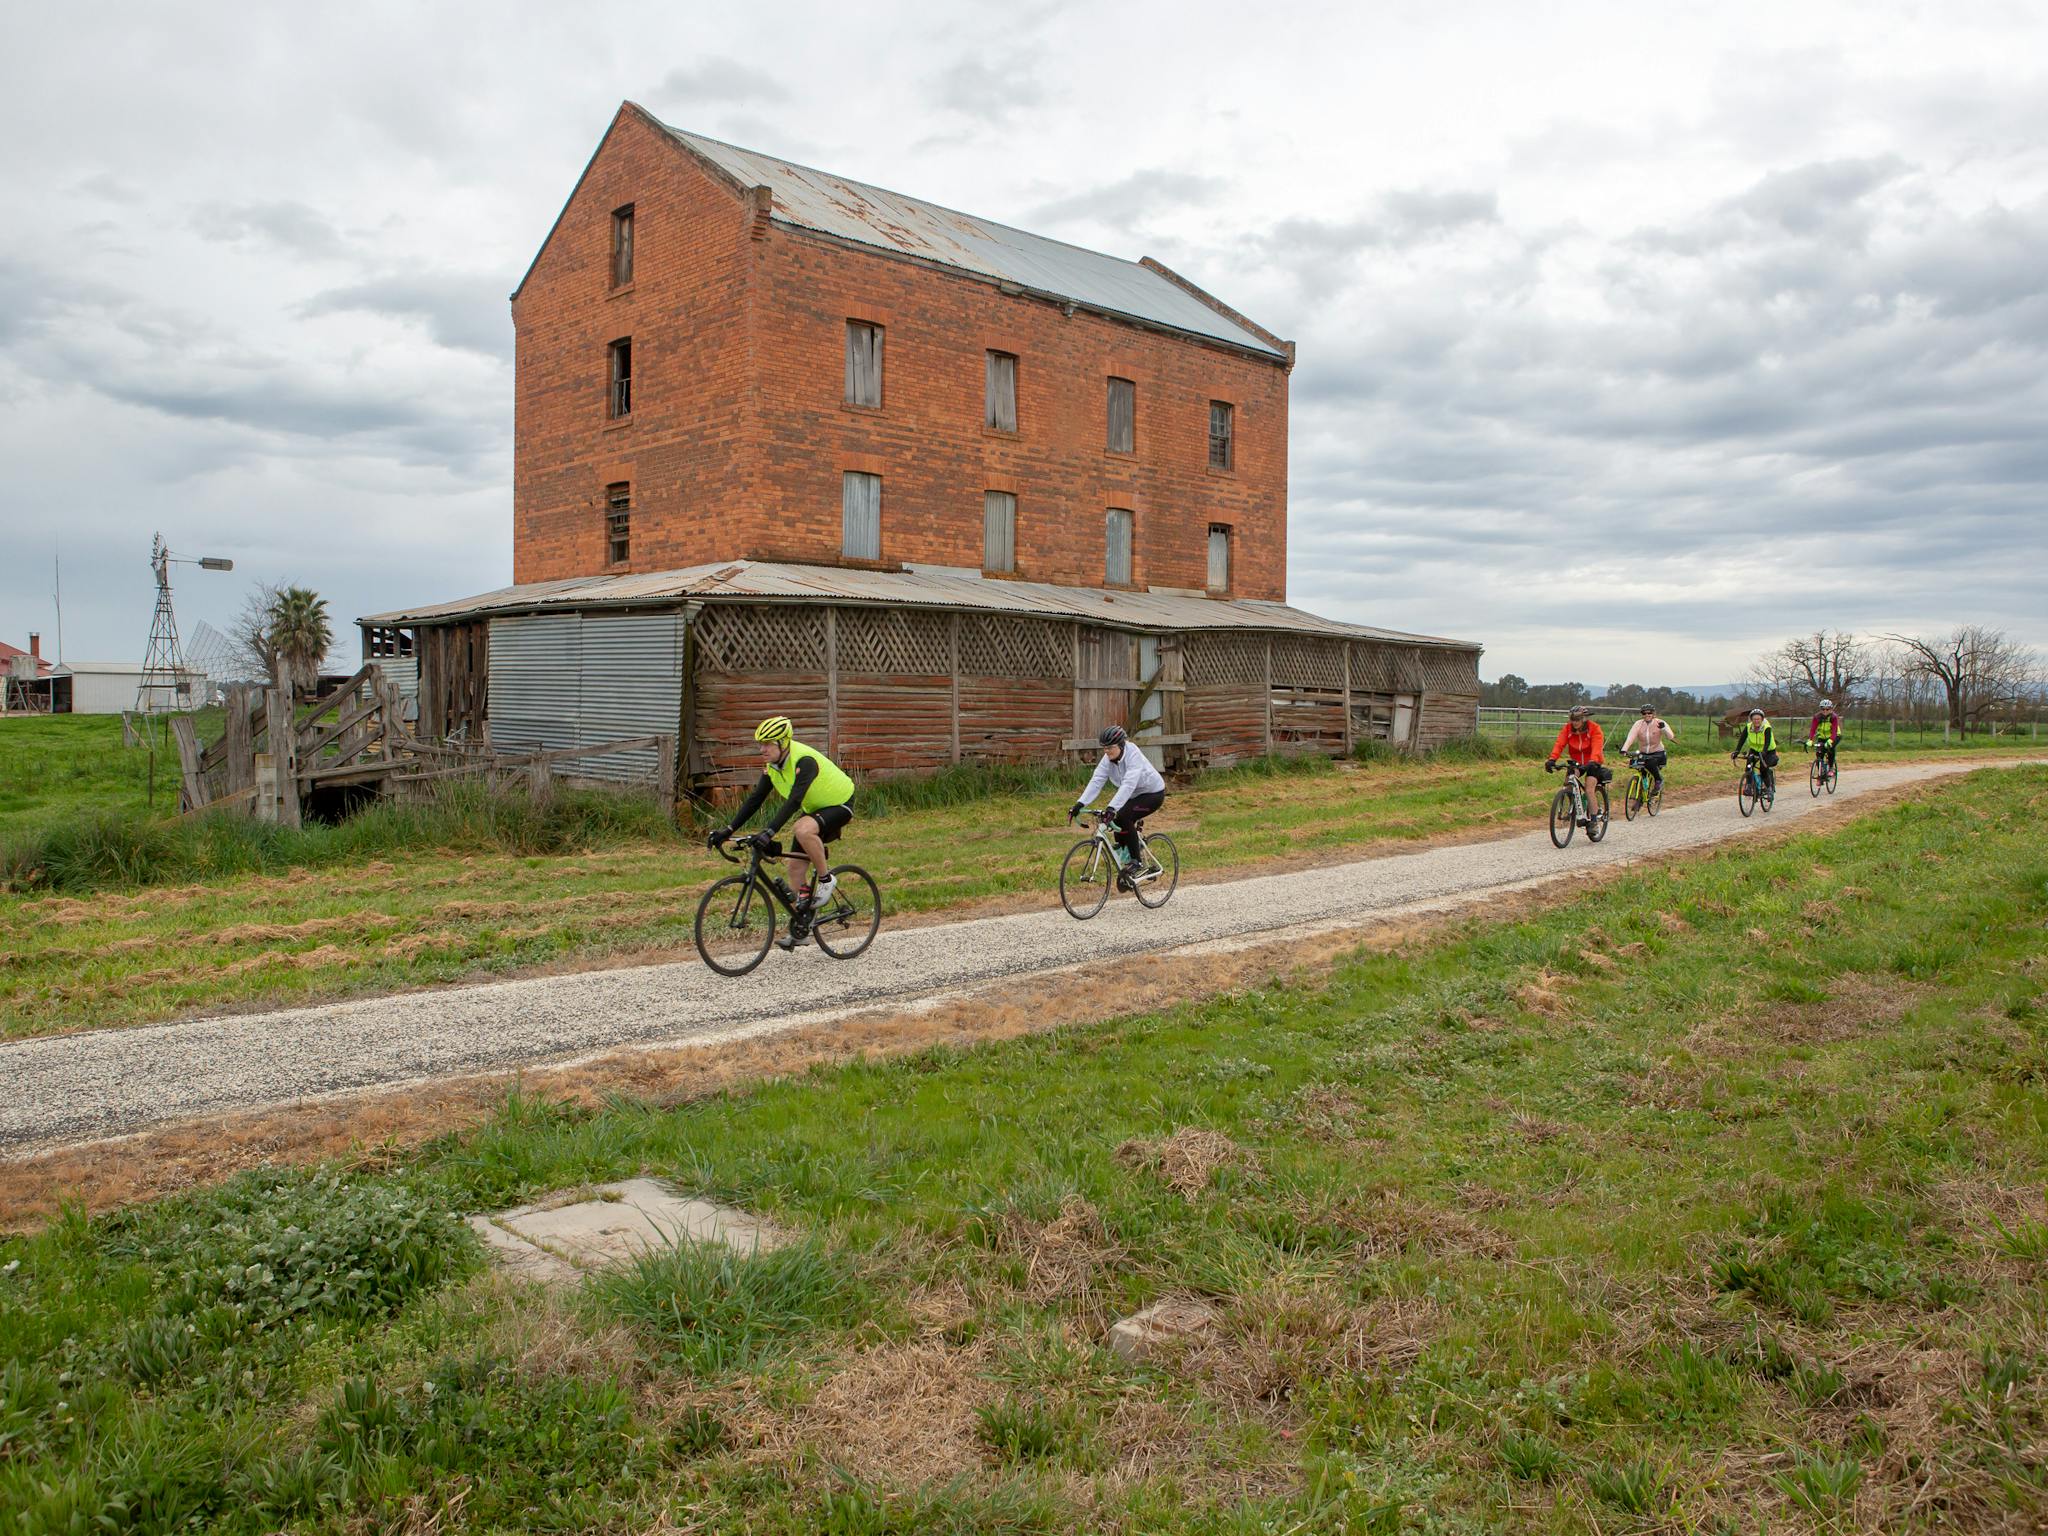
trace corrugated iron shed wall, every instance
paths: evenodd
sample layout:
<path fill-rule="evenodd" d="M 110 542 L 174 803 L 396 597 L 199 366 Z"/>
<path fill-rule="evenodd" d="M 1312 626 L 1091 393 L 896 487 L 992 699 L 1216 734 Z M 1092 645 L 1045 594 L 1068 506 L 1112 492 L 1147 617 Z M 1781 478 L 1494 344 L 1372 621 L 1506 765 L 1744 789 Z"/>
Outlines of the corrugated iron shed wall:
<path fill-rule="evenodd" d="M 585 747 L 637 736 L 677 736 L 681 712 L 685 622 L 681 610 L 663 612 L 507 616 L 490 623 L 489 716 L 492 745 L 501 751 L 518 752 Z M 653 748 L 577 760 L 575 776 L 631 782 L 653 778 L 660 766 Z"/>

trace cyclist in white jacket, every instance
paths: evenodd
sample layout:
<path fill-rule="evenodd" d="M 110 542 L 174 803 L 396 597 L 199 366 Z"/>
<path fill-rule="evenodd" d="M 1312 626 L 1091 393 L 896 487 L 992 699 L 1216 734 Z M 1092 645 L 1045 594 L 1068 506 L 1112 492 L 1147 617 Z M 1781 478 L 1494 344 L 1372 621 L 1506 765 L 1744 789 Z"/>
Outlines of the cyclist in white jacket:
<path fill-rule="evenodd" d="M 1116 788 L 1107 808 L 1108 819 L 1117 830 L 1119 863 L 1126 866 L 1138 855 L 1137 827 L 1144 819 L 1160 809 L 1166 797 L 1166 786 L 1162 776 L 1119 726 L 1111 726 L 1100 732 L 1099 741 L 1104 751 L 1083 793 L 1068 812 L 1071 823 L 1097 796 L 1106 783 Z"/>

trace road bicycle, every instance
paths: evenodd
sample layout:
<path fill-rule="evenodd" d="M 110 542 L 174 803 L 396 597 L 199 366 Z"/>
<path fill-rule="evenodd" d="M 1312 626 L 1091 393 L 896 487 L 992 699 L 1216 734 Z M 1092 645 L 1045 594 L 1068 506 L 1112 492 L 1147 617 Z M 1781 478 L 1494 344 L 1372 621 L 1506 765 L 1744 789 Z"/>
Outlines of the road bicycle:
<path fill-rule="evenodd" d="M 1119 862 L 1115 827 L 1105 810 L 1084 810 L 1081 815 L 1095 819 L 1089 835 L 1074 844 L 1065 857 L 1060 871 L 1060 897 L 1069 915 L 1082 921 L 1093 917 L 1104 907 L 1113 886 L 1130 891 L 1142 905 L 1151 909 L 1162 907 L 1176 890 L 1178 875 L 1178 851 L 1170 836 L 1162 833 L 1147 837 L 1140 826 L 1135 830 L 1140 852 L 1125 865 Z"/>
<path fill-rule="evenodd" d="M 1633 753 L 1627 757 L 1633 772 L 1625 791 L 1624 802 L 1626 820 L 1633 821 L 1639 811 L 1646 811 L 1651 818 L 1659 814 L 1663 791 L 1661 780 L 1651 774 L 1645 764 L 1645 754 Z"/>
<path fill-rule="evenodd" d="M 1578 827 L 1585 826 L 1589 841 L 1597 843 L 1604 838 L 1609 825 L 1610 809 L 1605 785 L 1596 783 L 1589 794 L 1578 762 L 1567 761 L 1562 767 L 1566 775 L 1564 786 L 1553 797 L 1550 814 L 1550 836 L 1555 846 L 1562 849 L 1570 843 Z"/>
<path fill-rule="evenodd" d="M 694 924 L 695 944 L 706 965 L 725 976 L 741 976 L 759 965 L 776 939 L 778 906 L 789 915 L 789 937 L 782 947 L 792 949 L 809 938 L 834 959 L 851 960 L 867 949 L 878 930 L 882 904 L 876 883 L 865 870 L 850 864 L 833 866 L 829 872 L 836 885 L 823 910 L 813 912 L 797 897 L 782 874 L 764 875 L 763 864 L 786 856 L 779 842 L 744 838 L 745 858 L 720 845 L 716 851 L 730 863 L 746 865 L 742 872 L 715 881 L 700 901 Z"/>
<path fill-rule="evenodd" d="M 1773 808 L 1775 796 L 1775 781 L 1765 779 L 1762 753 L 1750 750 L 1746 755 L 1743 772 L 1738 789 L 1738 803 L 1742 816 L 1749 817 L 1760 806 L 1767 813 Z"/>
<path fill-rule="evenodd" d="M 1808 742 L 1807 747 L 1813 757 L 1809 765 L 1809 793 L 1817 799 L 1824 791 L 1831 795 L 1836 791 L 1839 779 L 1839 767 L 1835 750 L 1827 750 L 1828 744 Z"/>

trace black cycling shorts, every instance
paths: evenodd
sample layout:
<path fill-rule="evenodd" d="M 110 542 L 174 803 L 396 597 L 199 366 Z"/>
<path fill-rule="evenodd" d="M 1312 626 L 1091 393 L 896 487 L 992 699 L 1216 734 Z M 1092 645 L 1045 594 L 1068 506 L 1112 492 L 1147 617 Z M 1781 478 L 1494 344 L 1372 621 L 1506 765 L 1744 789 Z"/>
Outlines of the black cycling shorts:
<path fill-rule="evenodd" d="M 816 811 L 807 813 L 817 823 L 821 842 L 828 845 L 834 842 L 852 819 L 853 813 L 850 802 L 821 808 Z"/>

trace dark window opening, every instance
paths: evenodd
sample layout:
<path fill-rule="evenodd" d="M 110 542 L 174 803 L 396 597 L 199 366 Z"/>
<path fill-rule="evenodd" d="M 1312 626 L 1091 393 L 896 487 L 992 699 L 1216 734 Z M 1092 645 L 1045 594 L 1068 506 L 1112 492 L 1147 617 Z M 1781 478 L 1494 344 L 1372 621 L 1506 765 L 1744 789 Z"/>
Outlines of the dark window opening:
<path fill-rule="evenodd" d="M 989 351 L 986 356 L 985 426 L 995 430 L 1011 433 L 1017 431 L 1017 356 L 1003 352 Z"/>
<path fill-rule="evenodd" d="M 1234 466 L 1234 407 L 1228 402 L 1210 401 L 1208 462 L 1211 467 L 1228 470 Z"/>
<path fill-rule="evenodd" d="M 415 640 L 413 631 L 391 626 L 373 626 L 365 630 L 366 654 L 370 659 L 412 657 L 415 653 Z"/>
<path fill-rule="evenodd" d="M 609 375 L 608 414 L 614 418 L 623 418 L 630 414 L 632 403 L 632 343 L 630 338 L 622 338 L 609 343 Z"/>
<path fill-rule="evenodd" d="M 1135 437 L 1135 383 L 1127 379 L 1112 377 L 1108 379 L 1107 402 L 1107 447 L 1109 451 L 1129 453 L 1134 451 Z"/>
<path fill-rule="evenodd" d="M 628 562 L 630 555 L 630 534 L 631 506 L 630 483 L 615 483 L 606 488 L 606 529 L 608 560 L 612 565 Z"/>
<path fill-rule="evenodd" d="M 614 211 L 612 217 L 611 283 L 614 288 L 626 286 L 634 280 L 634 207 L 630 204 Z"/>
<path fill-rule="evenodd" d="M 846 327 L 845 398 L 848 404 L 879 408 L 882 404 L 883 327 L 874 324 L 849 320 Z"/>

